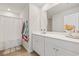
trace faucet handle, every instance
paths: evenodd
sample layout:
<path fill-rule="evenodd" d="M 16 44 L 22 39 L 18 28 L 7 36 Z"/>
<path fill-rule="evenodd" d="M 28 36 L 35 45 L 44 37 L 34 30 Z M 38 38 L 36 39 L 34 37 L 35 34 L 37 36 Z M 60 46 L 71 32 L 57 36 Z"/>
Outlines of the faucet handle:
<path fill-rule="evenodd" d="M 42 29 L 41 30 L 42 32 Z"/>
<path fill-rule="evenodd" d="M 45 29 L 44 30 L 45 32 Z"/>

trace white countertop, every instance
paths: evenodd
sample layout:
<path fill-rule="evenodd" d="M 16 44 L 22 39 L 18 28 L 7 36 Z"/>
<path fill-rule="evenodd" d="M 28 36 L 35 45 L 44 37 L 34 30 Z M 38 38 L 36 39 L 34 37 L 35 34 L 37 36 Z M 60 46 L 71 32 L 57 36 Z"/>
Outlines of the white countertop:
<path fill-rule="evenodd" d="M 43 36 L 53 38 L 59 39 L 67 41 L 70 41 L 75 43 L 79 43 L 79 39 L 75 39 L 67 37 L 66 38 L 67 33 L 62 32 L 64 33 L 60 32 L 48 32 L 45 34 L 37 32 L 38 33 L 32 33 L 34 34 Z"/>

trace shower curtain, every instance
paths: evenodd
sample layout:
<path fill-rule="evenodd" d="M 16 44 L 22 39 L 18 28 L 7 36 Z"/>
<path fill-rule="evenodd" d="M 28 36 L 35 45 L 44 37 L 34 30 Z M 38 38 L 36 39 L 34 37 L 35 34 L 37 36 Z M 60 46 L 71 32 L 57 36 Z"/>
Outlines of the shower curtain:
<path fill-rule="evenodd" d="M 21 31 L 22 23 L 21 19 L 13 17 L 1 16 L 0 17 L 0 50 L 2 50 L 10 48 L 15 47 L 21 44 Z"/>

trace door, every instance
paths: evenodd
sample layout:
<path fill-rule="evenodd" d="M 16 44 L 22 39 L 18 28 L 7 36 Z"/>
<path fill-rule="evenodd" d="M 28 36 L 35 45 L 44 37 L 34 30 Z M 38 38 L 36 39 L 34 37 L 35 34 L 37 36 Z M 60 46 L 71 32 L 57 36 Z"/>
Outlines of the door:
<path fill-rule="evenodd" d="M 55 48 L 56 46 L 52 43 L 53 39 L 48 38 L 46 39 L 45 40 L 45 56 L 55 56 Z"/>
<path fill-rule="evenodd" d="M 41 36 L 38 36 L 38 51 L 39 55 L 44 56 L 44 41 L 45 37 Z"/>
<path fill-rule="evenodd" d="M 38 52 L 38 39 L 36 38 L 39 38 L 35 35 L 32 35 L 32 39 L 33 45 L 33 50 L 36 52 Z"/>

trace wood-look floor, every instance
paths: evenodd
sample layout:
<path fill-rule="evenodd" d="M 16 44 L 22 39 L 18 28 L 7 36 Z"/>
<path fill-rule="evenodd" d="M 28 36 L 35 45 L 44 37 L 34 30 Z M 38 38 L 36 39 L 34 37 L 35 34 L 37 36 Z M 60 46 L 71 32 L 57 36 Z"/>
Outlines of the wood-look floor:
<path fill-rule="evenodd" d="M 30 53 L 27 53 L 29 52 L 22 47 L 20 50 L 16 50 L 16 51 L 5 54 L 2 53 L 5 51 L 1 51 L 0 53 L 0 56 L 38 56 L 38 54 L 34 52 Z"/>

